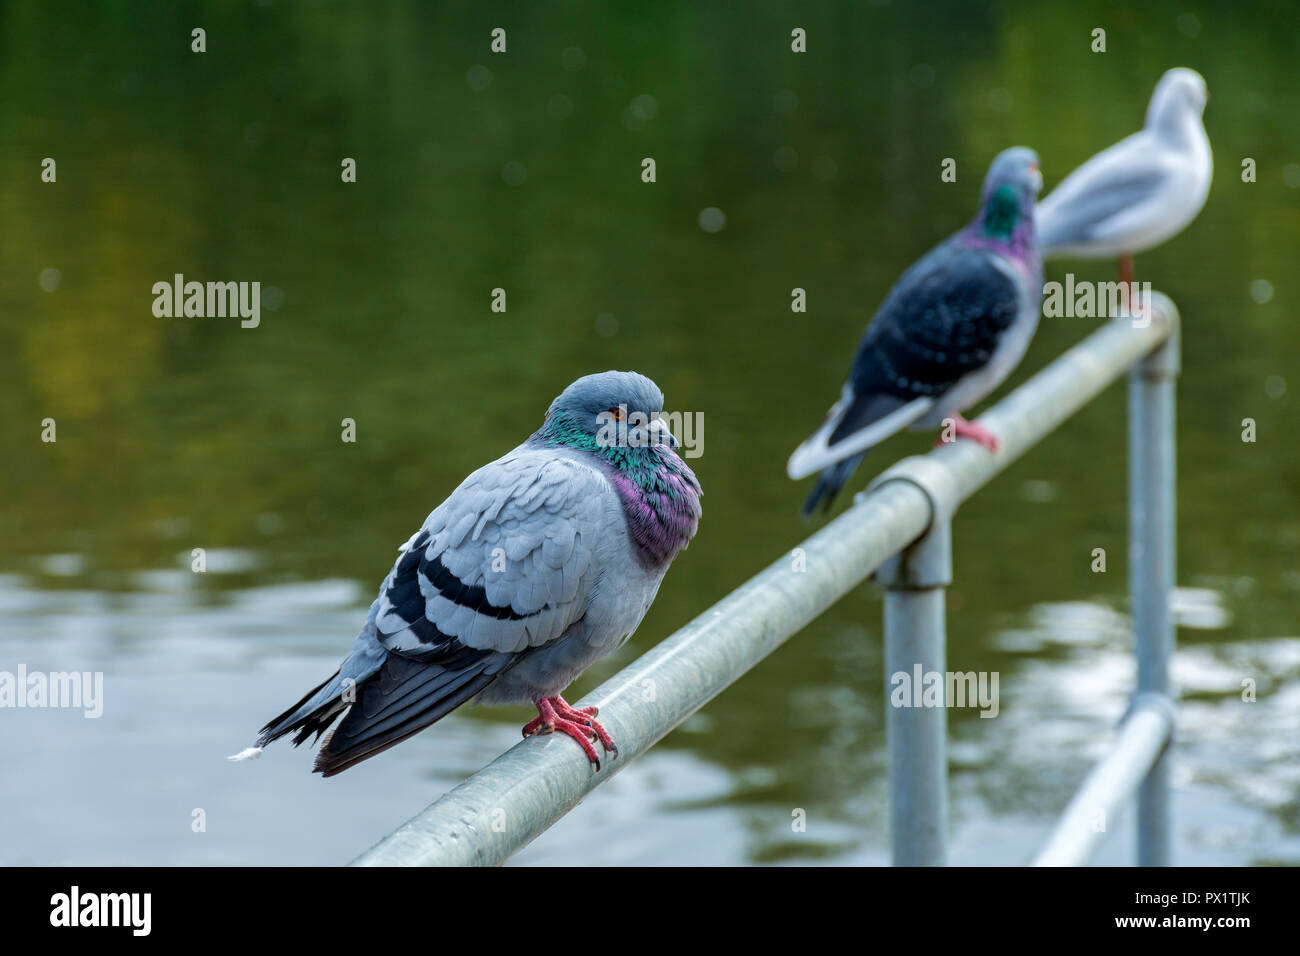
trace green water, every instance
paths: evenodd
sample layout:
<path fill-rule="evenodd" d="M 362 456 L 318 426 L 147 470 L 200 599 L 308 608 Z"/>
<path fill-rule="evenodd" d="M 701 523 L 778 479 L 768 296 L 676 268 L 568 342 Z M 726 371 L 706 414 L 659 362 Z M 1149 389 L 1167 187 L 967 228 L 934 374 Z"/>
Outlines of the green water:
<path fill-rule="evenodd" d="M 1206 76 L 1216 176 L 1206 209 L 1185 233 L 1137 261 L 1138 276 L 1172 297 L 1184 315 L 1184 368 L 1179 384 L 1179 583 L 1187 588 L 1180 667 L 1193 731 L 1183 736 L 1181 842 L 1209 862 L 1300 861 L 1299 671 L 1300 450 L 1295 442 L 1300 249 L 1300 15 L 1293 4 L 1003 5 L 751 5 L 554 3 L 453 10 L 425 4 L 9 4 L 0 23 L 0 668 L 102 667 L 110 696 L 101 722 L 1 712 L 0 755 L 28 769 L 23 786 L 0 798 L 8 861 L 339 862 L 507 746 L 527 712 L 474 710 L 334 783 L 310 778 L 305 756 L 277 747 L 252 769 L 219 763 L 341 657 L 400 544 L 465 475 L 534 431 L 552 397 L 579 374 L 632 367 L 655 378 L 673 410 L 703 414 L 704 520 L 630 647 L 583 676 L 579 694 L 706 608 L 810 533 L 796 513 L 808 486 L 787 480 L 783 463 L 837 394 L 859 333 L 900 271 L 971 216 L 986 163 L 1006 145 L 1037 149 L 1048 188 L 1095 151 L 1137 129 L 1159 73 L 1186 64 Z M 952 711 L 955 845 L 970 861 L 1019 862 L 1032 848 L 1106 741 L 1132 681 L 1126 634 L 1125 395 L 1114 387 L 962 509 L 949 620 L 949 666 L 1002 673 L 1002 718 Z M 839 603 L 613 784 L 640 813 L 600 818 L 601 793 L 529 853 L 579 863 L 629 831 L 648 835 L 635 860 L 700 862 L 880 860 L 885 837 L 879 594 L 867 586 Z M 179 273 L 199 281 L 261 281 L 262 320 L 154 317 L 152 286 Z M 1044 319 L 1013 386 L 1095 328 L 1096 319 Z M 932 439 L 909 433 L 872 454 L 850 488 Z M 1047 278 L 1112 279 L 1111 263 L 1050 263 Z M 268 820 L 335 828 L 333 845 L 290 840 Z M 223 828 L 189 844 L 191 808 L 212 807 Z M 94 820 L 76 842 L 46 828 L 71 812 Z M 150 762 L 129 788 L 105 752 Z M 219 555 L 205 576 L 188 573 L 191 548 Z M 490 29 L 507 28 L 508 53 L 489 53 Z M 726 214 L 719 233 L 698 225 L 708 206 Z M 791 314 L 792 288 L 807 290 L 808 314 Z M 808 31 L 808 53 L 789 51 L 794 26 Z M 207 29 L 207 53 L 190 52 L 192 27 Z M 957 183 L 940 182 L 942 158 L 957 159 Z M 42 158 L 57 160 L 57 183 L 40 181 Z M 1245 677 L 1258 680 L 1259 701 L 1240 702 Z M 342 158 L 356 159 L 357 182 L 340 182 Z M 641 182 L 642 158 L 656 159 L 657 183 Z M 1089 50 L 1096 26 L 1107 29 L 1107 53 Z M 790 831 L 796 806 L 819 826 Z M 1105 575 L 1090 570 L 1095 547 L 1109 554 Z M 492 289 L 506 289 L 507 312 L 490 310 Z M 342 419 L 356 420 L 356 443 L 340 441 Z M 56 420 L 57 443 L 40 441 L 45 418 Z"/>

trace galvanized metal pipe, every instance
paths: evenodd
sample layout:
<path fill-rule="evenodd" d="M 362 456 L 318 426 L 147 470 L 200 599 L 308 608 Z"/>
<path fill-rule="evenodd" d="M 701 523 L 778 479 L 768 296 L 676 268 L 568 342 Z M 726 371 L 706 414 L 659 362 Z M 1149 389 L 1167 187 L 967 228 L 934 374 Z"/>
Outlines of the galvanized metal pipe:
<path fill-rule="evenodd" d="M 1170 695 L 1169 667 L 1176 640 L 1171 604 L 1175 581 L 1176 489 L 1175 430 L 1175 384 L 1180 364 L 1178 331 L 1176 327 L 1163 344 L 1131 369 L 1129 377 L 1129 577 L 1138 677 L 1138 693 Z M 1137 855 L 1139 866 L 1171 866 L 1172 831 L 1169 753 L 1165 752 L 1146 777 L 1138 795 Z"/>
<path fill-rule="evenodd" d="M 899 704 L 892 701 L 896 688 L 891 681 L 892 675 L 906 675 L 908 697 L 925 692 L 914 684 L 919 675 L 946 672 L 945 593 L 942 587 L 922 590 L 890 590 L 885 597 L 886 730 L 887 734 L 890 804 L 890 840 L 894 866 L 945 866 L 947 861 L 946 847 L 948 814 L 947 789 L 946 706 L 917 706 L 915 699 Z"/>
<path fill-rule="evenodd" d="M 947 700 L 927 701 L 924 691 L 927 675 L 946 675 L 945 589 L 952 581 L 951 514 L 956 505 L 956 486 L 949 471 L 928 457 L 913 457 L 887 470 L 868 488 L 867 496 L 896 481 L 911 484 L 926 493 L 932 520 L 924 536 L 883 564 L 876 579 L 884 588 L 885 699 L 890 795 L 890 836 L 894 866 L 941 866 L 947 863 Z"/>
<path fill-rule="evenodd" d="M 924 675 L 946 673 L 945 591 L 942 585 L 927 586 L 898 577 L 889 584 L 884 603 L 885 679 L 886 722 L 890 792 L 890 833 L 893 863 L 899 866 L 944 866 L 947 861 L 946 847 L 948 814 L 947 791 L 946 706 L 924 706 Z M 937 533 L 932 527 L 923 542 Z"/>
<path fill-rule="evenodd" d="M 1170 701 L 1161 695 L 1140 695 L 1124 723 L 1115 747 L 1092 771 L 1068 805 L 1044 846 L 1033 861 L 1034 866 L 1079 866 L 1085 864 L 1110 831 L 1120 811 L 1132 798 L 1153 767 L 1159 763 L 1174 726 L 1173 707 Z"/>
<path fill-rule="evenodd" d="M 918 539 L 932 525 L 934 497 L 915 482 L 898 480 L 881 484 L 838 518 L 589 694 L 578 704 L 599 706 L 601 721 L 620 744 L 620 755 L 595 774 L 573 742 L 546 736 L 526 739 L 435 802 L 353 862 L 359 865 L 437 865 L 498 864 L 531 841 L 611 775 L 633 760 L 879 567 L 887 559 Z M 1100 392 L 1138 358 L 1150 352 L 1168 333 L 1172 303 L 1157 295 L 1154 321 L 1143 329 L 1118 320 L 1105 325 L 982 416 L 983 423 L 1002 439 L 1002 450 L 994 455 L 966 441 L 948 445 L 920 459 L 944 474 L 953 503 L 969 496 Z"/>

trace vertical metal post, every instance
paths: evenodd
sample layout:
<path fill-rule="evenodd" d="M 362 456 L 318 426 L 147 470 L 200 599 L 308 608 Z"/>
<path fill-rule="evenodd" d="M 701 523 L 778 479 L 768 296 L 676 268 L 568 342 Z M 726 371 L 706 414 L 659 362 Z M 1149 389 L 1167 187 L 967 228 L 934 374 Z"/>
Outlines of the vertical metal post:
<path fill-rule="evenodd" d="M 886 719 L 890 788 L 890 823 L 892 858 L 895 866 L 946 866 L 947 804 L 946 708 L 942 702 L 936 707 L 916 706 L 925 693 L 924 674 L 946 672 L 945 593 L 943 587 L 913 588 L 892 585 L 885 595 L 885 621 Z M 906 678 L 902 688 L 892 678 L 897 674 Z M 895 697 L 907 694 L 900 707 L 895 702 Z"/>
<path fill-rule="evenodd" d="M 944 866 L 947 861 L 946 845 L 948 824 L 946 726 L 946 644 L 945 589 L 952 579 L 951 510 L 957 498 L 951 476 L 929 459 L 908 458 L 873 481 L 872 489 L 893 480 L 906 480 L 922 488 L 931 502 L 931 522 L 924 536 L 884 563 L 877 572 L 877 581 L 884 586 L 885 697 L 890 795 L 890 827 L 893 864 L 903 866 Z M 927 675 L 938 675 L 937 701 L 933 686 L 927 696 Z"/>
<path fill-rule="evenodd" d="M 1175 381 L 1180 367 L 1177 315 L 1169 339 L 1129 371 L 1129 576 L 1138 676 L 1137 694 L 1157 694 L 1170 699 L 1169 667 L 1176 640 L 1171 603 L 1175 580 Z M 1172 822 L 1170 807 L 1170 756 L 1168 747 L 1143 781 L 1137 798 L 1137 856 L 1139 866 L 1171 866 Z"/>

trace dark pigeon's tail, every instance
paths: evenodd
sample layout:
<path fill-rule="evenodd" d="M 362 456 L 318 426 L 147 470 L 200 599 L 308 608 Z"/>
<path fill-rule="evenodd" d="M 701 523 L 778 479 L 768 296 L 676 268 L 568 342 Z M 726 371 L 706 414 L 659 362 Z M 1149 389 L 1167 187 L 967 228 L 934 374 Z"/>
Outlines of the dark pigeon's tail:
<path fill-rule="evenodd" d="M 242 760 L 257 756 L 268 743 L 293 732 L 294 747 L 326 733 L 313 770 L 329 777 L 391 747 L 422 730 L 479 693 L 498 676 L 511 657 L 496 652 L 469 648 L 452 639 L 427 656 L 409 657 L 387 651 L 368 634 L 361 635 L 352 655 L 332 676 L 270 722 L 261 731 L 253 747 L 230 759 Z M 340 715 L 345 715 L 337 727 L 330 729 Z"/>
<path fill-rule="evenodd" d="M 287 734 L 298 731 L 292 742 L 294 746 L 299 746 L 313 734 L 318 739 L 347 707 L 348 703 L 343 700 L 344 683 L 340 677 L 341 669 L 308 693 L 294 705 L 270 721 L 261 730 L 254 747 L 261 748 Z"/>
<path fill-rule="evenodd" d="M 297 732 L 293 740 L 294 747 L 300 745 L 314 734 L 319 738 L 356 697 L 357 688 L 378 670 L 389 654 L 376 638 L 372 628 L 368 627 L 355 638 L 351 652 L 331 677 L 310 691 L 294 705 L 267 723 L 260 732 L 254 746 L 234 760 L 258 755 L 266 745 L 290 733 Z"/>
<path fill-rule="evenodd" d="M 796 450 L 787 468 L 793 478 L 818 471 L 817 480 L 802 509 L 802 517 L 807 519 L 820 508 L 828 510 L 838 492 L 853 474 L 870 448 L 915 420 L 931 406 L 933 400 L 924 397 L 908 401 L 890 394 L 871 393 L 863 394 L 846 387 L 841 399 L 832 409 L 822 427 Z"/>
<path fill-rule="evenodd" d="M 822 470 L 802 508 L 801 517 L 805 519 L 811 517 L 820 508 L 824 511 L 828 511 L 836 495 L 851 476 L 866 455 L 863 453 L 835 463 Z"/>
<path fill-rule="evenodd" d="M 434 663 L 390 654 L 375 676 L 357 688 L 356 701 L 336 729 L 330 732 L 317 755 L 314 770 L 327 778 L 390 748 L 434 723 L 479 693 L 497 677 L 503 656 L 494 652 L 460 647 L 457 660 L 447 659 Z"/>

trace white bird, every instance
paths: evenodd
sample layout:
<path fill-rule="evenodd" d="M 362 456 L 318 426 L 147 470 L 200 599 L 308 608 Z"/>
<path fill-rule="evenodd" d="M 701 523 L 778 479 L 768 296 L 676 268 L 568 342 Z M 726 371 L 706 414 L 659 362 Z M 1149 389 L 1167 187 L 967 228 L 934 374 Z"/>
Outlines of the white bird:
<path fill-rule="evenodd" d="M 1036 207 L 1036 229 L 1044 259 L 1071 257 L 1095 259 L 1118 257 L 1121 281 L 1132 282 L 1133 255 L 1154 248 L 1184 229 L 1204 207 L 1212 177 L 1212 153 L 1202 118 L 1208 95 L 1205 79 L 1189 68 L 1175 68 L 1166 72 L 1158 82 L 1148 108 L 1144 128 L 1095 156 L 1073 171 Z"/>

